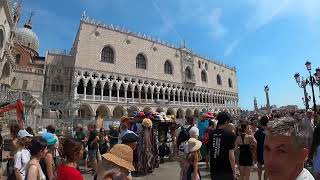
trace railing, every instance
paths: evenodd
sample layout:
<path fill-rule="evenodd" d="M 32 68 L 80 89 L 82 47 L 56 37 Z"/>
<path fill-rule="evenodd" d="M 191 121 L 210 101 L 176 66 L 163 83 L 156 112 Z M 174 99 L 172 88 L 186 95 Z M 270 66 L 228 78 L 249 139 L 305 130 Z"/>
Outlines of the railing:
<path fill-rule="evenodd" d="M 161 99 L 158 100 L 154 99 L 143 99 L 139 100 L 139 98 L 134 98 L 134 100 L 133 102 L 131 97 L 130 97 L 126 99 L 123 97 L 119 97 L 119 103 L 144 104 L 149 104 L 168 105 L 173 105 L 192 106 L 210 106 L 219 107 L 234 108 L 238 106 L 234 105 L 229 105 L 213 103 L 205 103 L 193 102 L 173 101 L 168 101 L 166 98 L 165 100 Z M 84 100 L 93 100 L 98 101 L 113 102 L 118 102 L 118 98 L 116 97 L 111 97 L 111 101 L 110 100 L 109 96 L 103 96 L 103 99 L 101 99 L 101 96 L 97 95 L 96 94 L 94 99 L 93 96 L 94 95 L 86 95 L 86 99 L 84 99 L 84 95 L 82 94 L 78 94 L 79 99 Z"/>
<path fill-rule="evenodd" d="M 72 55 L 71 51 L 58 49 L 52 49 L 48 50 L 48 53 L 61 55 L 70 56 Z"/>
<path fill-rule="evenodd" d="M 100 101 L 101 100 L 101 96 L 99 96 L 95 95 L 95 100 L 99 100 Z"/>
<path fill-rule="evenodd" d="M 86 99 L 88 100 L 92 100 L 93 99 L 93 95 L 86 95 Z"/>
<path fill-rule="evenodd" d="M 39 74 L 44 74 L 44 70 L 39 68 L 30 67 L 22 66 L 14 66 L 13 69 L 15 71 L 21 72 L 25 72 Z"/>

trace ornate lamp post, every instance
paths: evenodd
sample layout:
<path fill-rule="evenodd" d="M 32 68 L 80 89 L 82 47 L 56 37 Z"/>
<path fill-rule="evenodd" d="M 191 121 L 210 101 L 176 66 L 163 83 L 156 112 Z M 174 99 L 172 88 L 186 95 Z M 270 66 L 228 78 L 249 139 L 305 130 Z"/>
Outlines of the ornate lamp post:
<path fill-rule="evenodd" d="M 309 84 L 311 87 L 312 92 L 313 106 L 314 112 L 318 112 L 317 111 L 316 101 L 314 91 L 314 86 L 320 86 L 320 68 L 318 68 L 316 69 L 316 73 L 313 75 L 312 76 L 311 69 L 311 62 L 307 61 L 305 64 L 306 67 L 309 73 L 309 78 L 306 78 L 306 81 L 302 80 L 302 82 L 300 82 L 300 74 L 298 73 L 295 74 L 294 77 L 299 87 L 301 87 L 305 86 Z M 306 90 L 305 93 L 305 99 L 306 105 L 309 98 L 306 94 Z"/>
<path fill-rule="evenodd" d="M 264 89 L 266 96 L 267 104 L 266 104 L 269 115 L 271 112 L 269 99 L 269 95 L 268 91 L 269 93 L 269 88 L 267 84 L 264 88 Z"/>
<path fill-rule="evenodd" d="M 304 97 L 302 99 L 303 102 L 306 107 L 306 110 L 310 109 L 309 108 L 309 102 L 311 99 L 310 95 L 309 97 L 307 92 L 306 89 L 307 81 L 303 79 L 303 78 L 302 76 L 302 80 L 301 82 L 299 73 L 296 73 L 294 76 L 295 79 L 297 83 L 300 88 L 303 88 L 304 92 Z"/>

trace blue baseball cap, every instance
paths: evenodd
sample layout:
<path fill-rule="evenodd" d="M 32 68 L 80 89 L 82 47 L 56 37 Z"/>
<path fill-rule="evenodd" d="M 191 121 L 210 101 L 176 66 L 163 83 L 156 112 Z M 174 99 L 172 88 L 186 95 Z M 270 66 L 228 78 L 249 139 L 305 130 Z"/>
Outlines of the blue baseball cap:
<path fill-rule="evenodd" d="M 43 133 L 42 136 L 43 139 L 46 140 L 46 141 L 48 145 L 52 145 L 56 144 L 57 140 L 54 135 L 54 134 L 46 132 L 47 133 Z"/>

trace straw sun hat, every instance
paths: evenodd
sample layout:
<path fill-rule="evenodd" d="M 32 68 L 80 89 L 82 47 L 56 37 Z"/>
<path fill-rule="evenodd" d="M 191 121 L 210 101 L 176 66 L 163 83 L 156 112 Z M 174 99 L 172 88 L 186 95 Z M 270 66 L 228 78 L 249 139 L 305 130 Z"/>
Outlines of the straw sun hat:
<path fill-rule="evenodd" d="M 130 171 L 134 171 L 135 169 L 132 163 L 133 161 L 133 151 L 131 147 L 123 144 L 117 144 L 113 146 L 113 147 L 109 152 L 102 155 L 102 157 L 109 161 Z"/>
<path fill-rule="evenodd" d="M 143 118 L 142 125 L 146 127 L 151 127 L 152 125 L 152 121 L 150 119 L 146 118 L 144 120 Z"/>
<path fill-rule="evenodd" d="M 202 142 L 194 138 L 190 138 L 188 141 L 188 152 L 194 152 L 200 149 L 202 145 Z"/>

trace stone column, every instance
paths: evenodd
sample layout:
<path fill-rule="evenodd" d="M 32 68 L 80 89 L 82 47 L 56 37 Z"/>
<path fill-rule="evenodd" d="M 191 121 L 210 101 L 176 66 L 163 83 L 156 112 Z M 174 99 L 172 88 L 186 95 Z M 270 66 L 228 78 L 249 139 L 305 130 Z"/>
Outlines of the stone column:
<path fill-rule="evenodd" d="M 198 93 L 198 102 L 200 105 L 200 93 Z"/>
<path fill-rule="evenodd" d="M 103 85 L 101 88 L 101 100 L 103 100 L 104 90 Z"/>
<path fill-rule="evenodd" d="M 94 83 L 92 87 L 92 93 L 93 91 L 92 97 L 94 101 L 95 99 L 95 90 L 96 84 Z"/>
<path fill-rule="evenodd" d="M 119 102 L 119 92 L 120 88 L 117 87 L 117 102 Z"/>
<path fill-rule="evenodd" d="M 109 100 L 111 103 L 112 91 L 112 87 L 109 87 Z"/>
<path fill-rule="evenodd" d="M 139 89 L 139 103 L 141 103 L 141 89 Z"/>
<path fill-rule="evenodd" d="M 202 94 L 201 98 L 202 100 L 202 104 L 206 103 L 204 102 L 205 98 L 204 99 L 205 94 Z"/>
<path fill-rule="evenodd" d="M 74 97 L 76 100 L 77 96 L 77 84 L 75 84 L 74 89 Z"/>
<path fill-rule="evenodd" d="M 178 104 L 180 105 L 181 104 L 180 97 L 180 93 L 179 91 L 177 95 L 178 99 Z"/>
<path fill-rule="evenodd" d="M 147 103 L 147 91 L 145 91 L 145 103 Z"/>
<path fill-rule="evenodd" d="M 168 90 L 168 103 L 169 101 L 171 105 L 170 98 L 170 90 Z"/>
<path fill-rule="evenodd" d="M 165 94 L 166 94 L 165 90 L 161 91 L 163 92 L 163 100 L 165 100 Z"/>
<path fill-rule="evenodd" d="M 131 90 L 132 95 L 131 99 L 132 97 L 132 103 L 134 103 L 134 86 Z"/>
<path fill-rule="evenodd" d="M 194 95 L 192 91 L 191 96 L 191 105 L 194 105 Z"/>
<path fill-rule="evenodd" d="M 173 92 L 173 103 L 174 105 L 176 101 L 175 100 L 175 96 L 176 92 L 174 90 Z"/>
<path fill-rule="evenodd" d="M 189 103 L 189 93 L 188 91 L 186 95 L 187 101 L 186 101 L 188 105 Z"/>
<path fill-rule="evenodd" d="M 85 84 L 84 89 L 84 99 L 86 99 L 86 90 L 87 86 Z"/>
<path fill-rule="evenodd" d="M 160 92 L 158 90 L 157 92 L 157 101 L 159 101 L 160 96 Z"/>
<path fill-rule="evenodd" d="M 182 102 L 186 101 L 185 100 L 185 92 L 183 92 L 182 95 Z"/>
<path fill-rule="evenodd" d="M 154 90 L 151 90 L 151 101 L 153 104 L 153 98 Z"/>
<path fill-rule="evenodd" d="M 125 101 L 127 104 L 127 92 L 128 88 L 126 87 L 124 89 L 125 97 Z"/>

